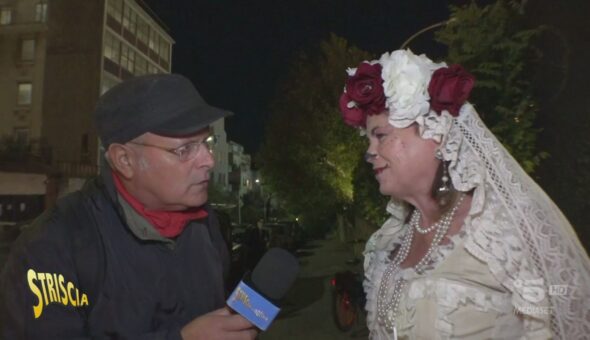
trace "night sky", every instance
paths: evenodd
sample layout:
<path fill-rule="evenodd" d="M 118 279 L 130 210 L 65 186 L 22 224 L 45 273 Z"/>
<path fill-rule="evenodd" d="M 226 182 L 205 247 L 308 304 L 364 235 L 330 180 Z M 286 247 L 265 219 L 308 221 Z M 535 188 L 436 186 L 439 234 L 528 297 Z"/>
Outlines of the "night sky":
<path fill-rule="evenodd" d="M 256 153 L 263 139 L 263 129 L 270 99 L 276 95 L 277 81 L 286 74 L 288 62 L 302 51 L 312 52 L 332 32 L 347 39 L 351 43 L 376 55 L 396 49 L 412 34 L 432 24 L 449 18 L 448 0 L 231 0 L 144 0 L 168 27 L 176 43 L 173 49 L 173 72 L 189 76 L 205 99 L 211 104 L 234 112 L 234 116 L 226 121 L 227 138 L 242 144 L 248 153 Z M 433 34 L 424 34 L 410 46 L 417 53 L 435 53 L 442 48 L 431 44 Z"/>

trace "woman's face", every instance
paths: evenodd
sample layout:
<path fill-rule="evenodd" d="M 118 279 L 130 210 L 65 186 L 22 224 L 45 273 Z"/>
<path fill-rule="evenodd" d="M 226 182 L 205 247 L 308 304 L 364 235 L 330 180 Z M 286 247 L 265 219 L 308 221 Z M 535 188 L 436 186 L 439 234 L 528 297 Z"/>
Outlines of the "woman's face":
<path fill-rule="evenodd" d="M 430 139 L 424 139 L 419 136 L 416 125 L 412 125 L 406 128 L 395 128 L 388 123 L 388 116 L 386 112 L 378 115 L 370 115 L 367 119 L 367 134 L 369 141 L 368 153 L 377 156 L 368 158 L 368 161 L 372 166 L 382 194 L 390 196 L 407 201 L 410 198 L 422 195 L 430 195 L 432 186 L 440 161 L 435 158 L 437 143 Z"/>

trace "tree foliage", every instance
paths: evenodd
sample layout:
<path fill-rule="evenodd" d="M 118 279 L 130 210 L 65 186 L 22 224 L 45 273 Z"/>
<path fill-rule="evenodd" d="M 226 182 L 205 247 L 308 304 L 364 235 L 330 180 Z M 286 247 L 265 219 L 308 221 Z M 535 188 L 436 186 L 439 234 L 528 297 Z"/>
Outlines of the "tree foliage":
<path fill-rule="evenodd" d="M 353 198 L 353 175 L 364 148 L 363 138 L 342 123 L 337 105 L 346 76 L 346 68 L 372 58 L 369 54 L 349 44 L 343 39 L 332 34 L 329 39 L 321 43 L 317 53 L 311 55 L 302 53 L 293 64 L 271 108 L 271 115 L 266 127 L 265 140 L 260 152 L 261 170 L 267 185 L 271 186 L 286 204 L 288 209 L 301 216 L 309 223 L 317 225 L 329 221 L 345 207 L 351 205 Z"/>
<path fill-rule="evenodd" d="M 526 28 L 524 24 L 516 3 L 499 0 L 493 4 L 481 7 L 474 3 L 461 7 L 450 6 L 453 20 L 435 35 L 438 41 L 448 46 L 447 63 L 459 63 L 474 74 L 477 80 L 470 101 L 476 103 L 478 111 L 486 123 L 503 144 L 521 164 L 527 172 L 533 172 L 546 153 L 538 151 L 536 140 L 539 130 L 534 124 L 538 109 L 537 104 L 532 95 L 531 76 L 532 61 L 535 57 L 534 39 L 540 32 L 542 28 Z"/>
<path fill-rule="evenodd" d="M 266 137 L 260 155 L 261 170 L 266 181 L 287 205 L 288 209 L 315 224 L 328 221 L 338 213 L 346 212 L 353 216 L 377 224 L 383 221 L 385 198 L 380 195 L 369 167 L 361 158 L 366 146 L 365 139 L 342 123 L 337 105 L 346 77 L 345 68 L 356 66 L 360 61 L 374 59 L 369 54 L 349 45 L 344 39 L 332 35 L 329 40 L 322 43 L 316 54 L 302 54 L 292 66 L 272 107 L 272 114 L 267 124 Z M 473 3 L 463 7 L 451 7 L 453 21 L 437 34 L 437 40 L 448 46 L 448 62 L 461 64 L 473 72 L 478 81 L 471 99 L 488 125 L 526 170 L 532 172 L 545 154 L 536 149 L 536 136 L 539 130 L 534 126 L 537 107 L 532 95 L 528 61 L 535 54 L 531 44 L 539 29 L 528 29 L 521 24 L 516 3 L 500 0 L 494 4 L 480 7 Z"/>

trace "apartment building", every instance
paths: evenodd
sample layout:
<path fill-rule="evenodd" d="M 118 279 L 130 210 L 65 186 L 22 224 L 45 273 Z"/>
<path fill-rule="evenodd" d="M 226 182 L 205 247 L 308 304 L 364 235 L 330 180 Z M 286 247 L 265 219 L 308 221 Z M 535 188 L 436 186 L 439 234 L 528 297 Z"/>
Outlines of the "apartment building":
<path fill-rule="evenodd" d="M 229 157 L 229 146 L 225 129 L 225 119 L 221 119 L 212 124 L 212 134 L 214 134 L 217 140 L 217 142 L 213 150 L 215 158 L 215 166 L 212 172 L 212 179 L 216 186 L 222 190 L 227 191 L 229 190 L 229 174 L 230 170 Z"/>
<path fill-rule="evenodd" d="M 99 96 L 117 83 L 132 76 L 151 73 L 169 73 L 171 69 L 171 55 L 174 42 L 164 25 L 141 0 L 0 0 L 0 92 L 0 136 L 13 136 L 24 141 L 32 141 L 35 149 L 67 176 L 87 176 L 95 173 L 99 160 L 99 144 L 92 117 L 95 103 Z"/>
<path fill-rule="evenodd" d="M 229 149 L 228 159 L 229 163 L 229 179 L 230 191 L 240 195 L 249 191 L 252 190 L 254 182 L 251 167 L 251 156 L 246 153 L 243 146 L 233 141 L 228 141 Z"/>

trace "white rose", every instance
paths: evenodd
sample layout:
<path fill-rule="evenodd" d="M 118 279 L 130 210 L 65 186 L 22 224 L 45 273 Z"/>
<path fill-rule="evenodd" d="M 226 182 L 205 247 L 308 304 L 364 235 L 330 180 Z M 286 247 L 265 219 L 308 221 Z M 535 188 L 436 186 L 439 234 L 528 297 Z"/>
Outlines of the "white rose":
<path fill-rule="evenodd" d="M 420 116 L 428 113 L 430 106 L 429 102 L 428 85 L 433 71 L 442 66 L 434 63 L 423 55 L 417 56 L 408 50 L 400 50 L 390 53 L 386 53 L 382 55 L 379 61 L 383 68 L 382 77 L 384 80 L 384 92 L 386 96 L 386 106 L 390 112 L 389 121 L 394 126 L 402 128 L 409 126 Z"/>

